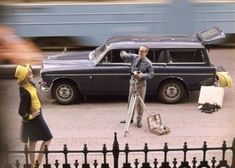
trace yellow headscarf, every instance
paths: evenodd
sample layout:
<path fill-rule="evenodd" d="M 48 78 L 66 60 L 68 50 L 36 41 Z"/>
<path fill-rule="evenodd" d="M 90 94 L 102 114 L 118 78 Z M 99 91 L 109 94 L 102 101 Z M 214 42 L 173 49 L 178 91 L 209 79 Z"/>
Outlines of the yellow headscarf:
<path fill-rule="evenodd" d="M 22 82 L 25 78 L 27 74 L 30 69 L 30 65 L 28 64 L 24 65 L 25 66 L 21 65 L 17 65 L 15 73 L 15 77 L 17 78 L 17 83 L 18 83 Z"/>

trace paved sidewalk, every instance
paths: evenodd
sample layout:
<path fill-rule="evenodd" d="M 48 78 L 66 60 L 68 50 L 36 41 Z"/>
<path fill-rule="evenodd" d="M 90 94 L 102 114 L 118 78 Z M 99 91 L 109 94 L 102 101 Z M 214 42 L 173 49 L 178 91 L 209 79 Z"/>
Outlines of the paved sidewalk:
<path fill-rule="evenodd" d="M 150 112 L 156 112 L 160 113 L 164 124 L 171 128 L 171 133 L 167 135 L 159 136 L 150 133 L 147 127 L 146 118 L 147 114 L 144 113 L 143 128 L 139 129 L 133 124 L 129 128 L 130 133 L 124 138 L 124 124 L 120 124 L 121 120 L 125 119 L 127 111 L 127 98 L 122 98 L 113 100 L 107 99 L 90 99 L 86 102 L 82 102 L 77 104 L 66 106 L 59 105 L 50 98 L 49 93 L 41 92 L 43 104 L 43 112 L 46 120 L 53 133 L 54 137 L 49 149 L 54 150 L 62 150 L 65 143 L 69 149 L 82 150 L 86 143 L 89 150 L 101 150 L 106 143 L 108 149 L 112 149 L 114 132 L 117 132 L 120 149 L 124 149 L 126 143 L 128 143 L 130 149 L 143 149 L 146 142 L 150 148 L 163 148 L 165 142 L 168 143 L 169 148 L 183 148 L 184 142 L 188 142 L 188 147 L 202 147 L 204 141 L 207 142 L 208 147 L 218 147 L 222 146 L 223 141 L 227 140 L 227 146 L 231 146 L 235 135 L 235 115 L 234 110 L 235 91 L 234 87 L 230 89 L 226 88 L 225 93 L 223 108 L 212 114 L 201 113 L 197 108 L 198 92 L 192 93 L 190 99 L 184 103 L 173 105 L 169 105 L 163 104 L 155 100 L 151 101 L 147 99 L 146 103 L 147 107 Z M 2 114 L 6 115 L 5 119 L 1 124 L 5 125 L 4 130 L 9 143 L 13 149 L 23 149 L 23 144 L 19 142 L 20 119 L 17 112 L 19 102 L 18 87 L 15 80 L 6 79 L 1 81 L 1 88 L 0 93 L 1 99 L 1 103 Z M 234 49 L 228 50 L 214 50 L 210 51 L 212 55 L 211 61 L 216 65 L 223 65 L 226 70 L 230 73 L 233 79 L 235 79 L 235 69 L 234 65 L 235 61 Z M 143 153 L 130 155 L 130 159 L 138 158 L 143 159 Z M 59 159 L 63 161 L 63 155 L 52 155 L 51 160 Z M 212 158 L 215 154 L 221 160 L 221 153 L 213 153 L 208 155 L 208 158 Z M 74 161 L 78 156 L 83 162 L 83 156 L 71 155 L 70 159 Z M 173 153 L 169 159 L 172 163 L 172 157 L 176 156 L 182 158 L 182 154 Z M 231 152 L 225 155 L 231 163 Z M 103 158 L 95 154 L 89 159 L 93 162 L 94 157 Z M 159 157 L 161 160 L 161 155 L 155 154 L 149 158 Z M 191 157 L 199 154 L 191 153 L 189 157 Z M 36 81 L 39 81 L 39 76 L 36 76 Z M 112 155 L 109 155 L 111 161 Z M 199 159 L 203 156 L 200 154 Z M 121 158 L 124 158 L 123 153 Z"/>

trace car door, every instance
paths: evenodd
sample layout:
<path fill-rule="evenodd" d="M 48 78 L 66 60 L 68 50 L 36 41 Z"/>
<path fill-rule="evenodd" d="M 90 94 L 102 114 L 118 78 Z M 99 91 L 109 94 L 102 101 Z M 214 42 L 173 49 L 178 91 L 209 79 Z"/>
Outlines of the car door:
<path fill-rule="evenodd" d="M 200 32 L 196 34 L 196 36 L 198 39 L 199 40 L 204 44 L 211 42 L 215 40 L 217 40 L 225 38 L 225 34 L 217 27 L 213 27 L 213 28 L 208 29 Z"/>
<path fill-rule="evenodd" d="M 111 95 L 113 94 L 118 95 L 118 94 L 122 95 L 124 94 L 128 95 L 130 74 L 130 63 L 125 63 L 120 57 L 120 51 L 122 50 L 116 49 L 108 51 L 103 58 L 96 66 L 93 72 L 92 77 L 92 82 L 93 94 Z"/>
<path fill-rule="evenodd" d="M 168 60 L 166 52 L 166 49 L 156 49 L 152 48 L 154 49 L 150 49 L 148 54 L 147 57 L 152 63 L 154 70 L 154 77 L 151 79 L 147 81 L 147 94 L 150 95 L 156 95 L 157 92 L 156 92 L 159 85 L 164 79 L 168 77 L 169 72 L 168 71 L 167 64 Z"/>
<path fill-rule="evenodd" d="M 206 49 L 200 48 L 183 49 L 177 48 L 179 49 L 169 49 L 167 50 L 168 54 L 168 59 L 169 63 L 167 64 L 167 68 L 169 73 L 169 77 L 181 79 L 186 85 L 186 87 L 190 90 L 198 90 L 202 84 L 205 85 L 209 85 L 214 82 L 215 71 L 215 67 L 210 64 L 207 54 L 205 50 Z"/>

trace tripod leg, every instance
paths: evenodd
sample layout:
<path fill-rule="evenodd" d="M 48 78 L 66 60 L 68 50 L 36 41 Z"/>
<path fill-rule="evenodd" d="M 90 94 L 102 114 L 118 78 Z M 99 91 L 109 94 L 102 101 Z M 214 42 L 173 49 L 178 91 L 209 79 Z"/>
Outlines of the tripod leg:
<path fill-rule="evenodd" d="M 143 105 L 144 111 L 147 111 L 147 108 L 141 96 L 139 95 L 138 94 L 138 98 L 141 103 L 142 107 Z"/>
<path fill-rule="evenodd" d="M 132 95 L 131 98 L 129 105 L 128 110 L 126 121 L 125 127 L 124 130 L 125 131 L 124 135 L 126 138 L 126 135 L 128 132 L 129 127 L 131 118 L 133 114 L 136 100 L 136 97 L 137 99 L 136 95 Z"/>

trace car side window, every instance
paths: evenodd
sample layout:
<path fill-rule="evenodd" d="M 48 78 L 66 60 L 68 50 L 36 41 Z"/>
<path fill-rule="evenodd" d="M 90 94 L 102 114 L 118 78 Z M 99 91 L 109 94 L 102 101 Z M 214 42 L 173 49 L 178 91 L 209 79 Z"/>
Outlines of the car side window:
<path fill-rule="evenodd" d="M 123 50 L 117 49 L 113 49 L 115 50 L 111 50 L 107 53 L 106 54 L 102 59 L 100 63 L 123 63 L 123 61 L 120 56 L 120 52 Z"/>
<path fill-rule="evenodd" d="M 122 63 L 123 61 L 120 56 L 120 54 L 121 50 L 117 49 L 113 50 L 112 49 L 112 54 L 111 59 L 112 57 L 112 63 Z"/>
<path fill-rule="evenodd" d="M 124 49 L 119 51 L 125 51 L 130 54 L 138 54 L 138 49 L 136 48 L 132 49 Z M 130 63 L 128 59 L 122 59 L 122 62 L 125 63 Z"/>
<path fill-rule="evenodd" d="M 167 63 L 168 61 L 167 55 L 168 56 L 167 50 L 155 50 L 155 58 L 154 62 L 157 63 Z"/>
<path fill-rule="evenodd" d="M 166 57 L 170 54 L 167 54 L 167 50 L 159 49 L 149 49 L 149 51 L 147 57 L 152 63 L 167 63 L 168 61 L 168 57 Z M 135 52 L 131 52 L 131 53 L 135 53 L 138 54 L 138 50 L 137 48 Z"/>
<path fill-rule="evenodd" d="M 128 53 L 137 54 L 138 54 L 138 49 L 126 49 L 125 51 Z"/>
<path fill-rule="evenodd" d="M 151 62 L 155 62 L 155 51 L 153 49 L 149 49 L 149 51 L 147 57 Z"/>
<path fill-rule="evenodd" d="M 109 52 L 105 54 L 105 55 L 100 62 L 101 63 L 111 63 L 112 59 L 111 60 L 112 51 L 109 51 Z"/>
<path fill-rule="evenodd" d="M 170 51 L 169 49 L 170 60 L 168 61 L 175 63 L 186 63 L 195 62 L 193 63 L 198 62 L 202 62 L 204 61 L 204 57 L 203 53 L 201 49 L 187 49 L 181 50 L 183 49 L 171 49 Z"/>

